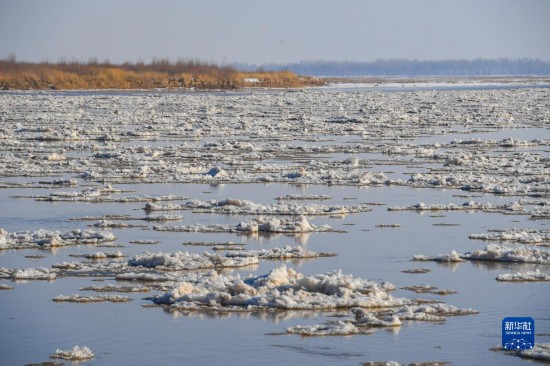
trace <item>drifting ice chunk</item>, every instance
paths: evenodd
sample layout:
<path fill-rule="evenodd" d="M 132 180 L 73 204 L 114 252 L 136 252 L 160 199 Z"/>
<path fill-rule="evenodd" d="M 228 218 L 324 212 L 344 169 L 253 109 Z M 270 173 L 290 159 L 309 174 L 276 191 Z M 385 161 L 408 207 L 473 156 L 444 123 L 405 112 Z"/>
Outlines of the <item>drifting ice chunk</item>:
<path fill-rule="evenodd" d="M 528 244 L 537 244 L 550 241 L 550 230 L 544 229 L 540 230 L 534 229 L 521 229 L 513 228 L 515 229 L 499 230 L 490 230 L 490 233 L 478 234 L 472 234 L 468 237 L 471 239 L 475 239 L 493 241 L 511 241 Z"/>
<path fill-rule="evenodd" d="M 416 255 L 412 258 L 415 261 L 457 262 L 463 262 L 466 260 L 477 260 L 503 262 L 533 263 L 542 264 L 550 264 L 550 251 L 536 248 L 511 248 L 494 244 L 486 246 L 483 250 L 478 250 L 461 254 L 458 253 L 453 250 L 449 255 L 432 256 L 420 255 Z"/>
<path fill-rule="evenodd" d="M 535 359 L 536 360 L 550 361 L 550 343 L 536 343 L 532 349 L 523 350 L 519 351 L 519 356 L 523 358 Z"/>
<path fill-rule="evenodd" d="M 80 303 L 101 302 L 109 302 L 118 303 L 131 301 L 130 297 L 115 295 L 89 296 L 83 296 L 77 294 L 70 296 L 59 295 L 52 300 L 55 302 L 69 302 Z"/>
<path fill-rule="evenodd" d="M 238 311 L 266 310 L 275 308 L 280 309 L 328 309 L 362 307 L 369 308 L 398 306 L 408 304 L 410 300 L 399 298 L 393 298 L 388 292 L 395 288 L 392 284 L 384 283 L 380 284 L 337 272 L 330 272 L 326 274 L 307 277 L 285 266 L 281 266 L 262 276 L 255 277 L 250 276 L 242 280 L 239 276 L 226 276 L 215 273 L 210 273 L 199 278 L 195 281 L 191 281 L 180 283 L 169 292 L 155 298 L 154 303 L 171 305 L 176 309 L 180 307 L 188 309 L 193 309 L 207 308 L 220 310 L 227 309 Z"/>
<path fill-rule="evenodd" d="M 287 246 L 282 248 L 263 249 L 259 251 L 243 251 L 235 253 L 228 253 L 226 256 L 230 258 L 255 257 L 262 259 L 287 259 L 310 258 L 325 257 L 336 256 L 336 253 L 328 253 L 320 252 L 320 253 L 304 249 L 300 246 L 293 247 Z"/>
<path fill-rule="evenodd" d="M 56 279 L 56 273 L 50 271 L 49 269 L 41 267 L 36 268 L 26 269 L 19 269 L 15 271 L 12 278 L 18 280 L 18 279 L 39 280 L 52 280 Z"/>
<path fill-rule="evenodd" d="M 496 281 L 518 282 L 523 281 L 550 281 L 550 273 L 543 273 L 538 269 L 534 271 L 522 272 L 511 274 L 503 274 L 496 277 Z"/>
<path fill-rule="evenodd" d="M 228 199 L 207 201 L 193 200 L 180 205 L 176 204 L 168 204 L 160 205 L 151 203 L 147 203 L 143 209 L 148 212 L 157 211 L 190 210 L 200 213 L 211 213 L 241 215 L 317 215 L 341 215 L 371 211 L 366 204 L 352 206 L 332 205 L 323 205 L 315 204 L 305 205 L 292 202 L 281 202 L 273 204 L 260 204 L 252 201 L 229 198 Z"/>
<path fill-rule="evenodd" d="M 235 231 L 254 232 L 292 233 L 299 233 L 321 231 L 330 231 L 333 229 L 326 225 L 318 227 L 310 224 L 305 216 L 301 216 L 296 219 L 276 219 L 278 218 L 268 219 L 259 218 L 250 221 L 242 222 L 236 225 Z"/>
<path fill-rule="evenodd" d="M 420 255 L 416 255 L 413 257 L 413 261 L 426 261 L 447 262 L 465 262 L 465 260 L 454 250 L 452 250 L 450 254 L 445 255 L 433 256 Z"/>
<path fill-rule="evenodd" d="M 223 268 L 240 267 L 258 264 L 258 257 L 232 258 L 223 257 L 217 254 L 204 253 L 204 255 L 192 254 L 185 252 L 178 252 L 167 254 L 161 252 L 157 253 L 147 253 L 135 256 L 128 261 L 128 266 L 140 266 L 168 270 L 193 270 L 200 269 Z"/>
<path fill-rule="evenodd" d="M 490 203 L 484 203 L 469 201 L 459 205 L 454 203 L 444 204 L 433 204 L 429 205 L 422 202 L 409 206 L 399 206 L 389 207 L 387 211 L 460 211 L 479 210 L 487 212 L 517 213 L 523 213 L 525 212 L 522 206 L 516 202 L 506 204 L 498 205 Z"/>
<path fill-rule="evenodd" d="M 124 257 L 124 255 L 121 251 L 118 251 L 114 252 L 97 252 L 83 255 L 84 258 L 96 260 L 111 258 L 120 258 Z"/>
<path fill-rule="evenodd" d="M 245 221 L 235 225 L 200 225 L 164 227 L 160 226 L 154 226 L 153 229 L 157 231 L 192 232 L 231 232 L 254 233 L 258 232 L 279 233 L 297 233 L 320 232 L 326 232 L 335 231 L 328 225 L 316 226 L 312 224 L 303 216 L 296 219 L 280 219 L 276 218 L 266 219 L 261 217 L 249 221 Z"/>
<path fill-rule="evenodd" d="M 478 314 L 479 312 L 473 309 L 462 309 L 449 305 L 438 303 L 439 304 L 407 305 L 396 310 L 394 314 L 398 316 L 401 320 L 424 321 L 444 321 L 447 316 L 460 316 Z"/>
<path fill-rule="evenodd" d="M 108 285 L 103 286 L 93 286 L 81 288 L 80 291 L 84 291 L 107 292 L 121 292 L 125 293 L 144 292 L 149 292 L 151 288 L 140 286 L 124 286 Z"/>
<path fill-rule="evenodd" d="M 0 228 L 0 250 L 5 249 L 21 249 L 37 247 L 46 248 L 60 246 L 84 244 L 96 244 L 113 241 L 117 238 L 112 233 L 100 231 L 86 230 L 73 230 L 68 232 L 62 233 L 58 231 L 39 230 L 32 232 L 17 232 L 9 233 Z"/>
<path fill-rule="evenodd" d="M 47 268 L 43 267 L 37 267 L 39 268 L 18 269 L 14 269 L 0 268 L 0 278 L 3 278 L 17 280 L 56 280 L 56 272 L 51 271 Z"/>
<path fill-rule="evenodd" d="M 89 347 L 83 347 L 75 346 L 70 350 L 62 351 L 64 350 L 57 349 L 54 355 L 49 356 L 52 358 L 58 358 L 73 361 L 85 360 L 92 359 L 94 355 Z"/>
<path fill-rule="evenodd" d="M 540 264 L 550 264 L 550 251 L 536 248 L 511 248 L 494 244 L 490 244 L 482 250 L 478 250 L 463 254 L 462 258 L 470 260 L 496 261 L 501 262 L 537 263 Z"/>
<path fill-rule="evenodd" d="M 305 195 L 290 194 L 283 196 L 279 196 L 274 199 L 278 200 L 329 200 L 331 196 L 323 195 Z"/>
<path fill-rule="evenodd" d="M 344 336 L 360 334 L 369 334 L 372 328 L 381 327 L 400 327 L 402 324 L 402 320 L 425 321 L 444 321 L 446 317 L 477 314 L 477 311 L 470 309 L 460 309 L 453 306 L 442 304 L 437 304 L 433 305 L 407 305 L 399 307 L 396 309 L 386 309 L 382 311 L 368 311 L 362 308 L 353 308 L 351 310 L 355 317 L 319 325 L 305 326 L 298 326 L 287 328 L 286 332 L 290 334 L 298 334 L 306 336 Z"/>
<path fill-rule="evenodd" d="M 364 330 L 360 329 L 351 323 L 342 321 L 338 321 L 332 323 L 307 326 L 303 326 L 299 325 L 292 327 L 287 328 L 286 332 L 290 334 L 296 334 L 304 336 L 345 336 L 363 334 L 368 334 L 371 332 Z"/>

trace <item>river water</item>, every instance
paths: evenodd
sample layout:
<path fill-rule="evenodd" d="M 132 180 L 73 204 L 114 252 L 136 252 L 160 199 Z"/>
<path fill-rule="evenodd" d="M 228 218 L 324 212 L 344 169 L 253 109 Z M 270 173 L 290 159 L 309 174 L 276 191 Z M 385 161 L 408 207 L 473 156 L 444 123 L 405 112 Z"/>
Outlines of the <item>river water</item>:
<path fill-rule="evenodd" d="M 538 343 L 550 343 L 550 287 L 548 282 L 498 282 L 495 279 L 499 274 L 540 270 L 548 274 L 549 264 L 467 261 L 462 263 L 411 262 L 415 254 L 437 255 L 453 250 L 462 253 L 483 248 L 487 243 L 467 238 L 472 233 L 484 233 L 492 229 L 522 228 L 548 231 L 548 220 L 533 220 L 527 215 L 476 211 L 388 211 L 388 207 L 407 206 L 423 202 L 431 204 L 461 203 L 472 200 L 497 205 L 525 199 L 548 201 L 548 197 L 497 195 L 489 192 L 466 192 L 457 188 L 417 188 L 406 184 L 363 185 L 183 181 L 123 181 L 112 178 L 111 173 L 98 180 L 84 179 L 73 167 L 52 165 L 45 174 L 30 174 L 23 165 L 33 160 L 29 153 L 42 157 L 76 142 L 39 142 L 13 132 L 34 125 L 69 123 L 78 127 L 77 111 L 64 104 L 66 98 L 85 98 L 73 101 L 81 107 L 90 97 L 104 96 L 102 104 L 134 103 L 136 110 L 150 108 L 146 104 L 165 94 L 141 95 L 146 105 L 127 100 L 135 94 L 112 95 L 86 93 L 84 96 L 30 93 L 19 96 L 7 93 L 0 95 L 4 122 L 19 126 L 5 131 L 4 139 L 17 135 L 20 143 L 29 147 L 28 154 L 6 140 L 2 146 L 4 164 L 21 164 L 21 175 L 4 173 L 1 183 L 28 183 L 31 185 L 0 188 L 0 227 L 8 232 L 33 231 L 39 229 L 66 231 L 84 228 L 92 222 L 71 220 L 73 218 L 117 214 L 143 217 L 143 202 L 40 202 L 29 196 L 50 195 L 53 191 L 78 191 L 103 185 L 101 179 L 117 188 L 133 191 L 131 195 L 172 195 L 207 201 L 238 197 L 261 204 L 276 203 L 275 197 L 289 195 L 329 195 L 331 205 L 371 204 L 371 211 L 336 217 L 314 216 L 308 218 L 313 225 L 329 224 L 337 232 L 281 235 L 152 231 L 152 223 L 144 227 L 106 229 L 115 234 L 125 256 L 131 257 L 144 252 L 188 251 L 197 254 L 211 249 L 205 247 L 184 246 L 186 242 L 233 242 L 246 244 L 247 250 L 299 245 L 317 252 L 335 252 L 337 256 L 293 261 L 261 261 L 257 266 L 224 270 L 224 274 L 262 275 L 284 263 L 307 276 L 339 269 L 346 274 L 377 281 L 389 281 L 397 287 L 392 297 L 435 299 L 461 308 L 472 308 L 480 313 L 468 316 L 449 317 L 443 322 L 405 322 L 400 327 L 375 329 L 371 335 L 304 337 L 284 333 L 289 326 L 312 325 L 334 320 L 334 315 L 349 315 L 349 311 L 301 310 L 251 313 L 170 312 L 158 307 L 144 307 L 153 303 L 146 297 L 161 293 L 126 293 L 133 300 L 125 303 L 59 303 L 51 300 L 58 295 L 86 294 L 79 289 L 90 285 L 122 284 L 111 277 L 59 277 L 54 281 L 0 279 L 0 284 L 11 286 L 14 289 L 0 291 L 0 363 L 6 366 L 45 362 L 56 349 L 88 346 L 96 356 L 85 364 L 356 365 L 368 361 L 428 362 L 430 360 L 460 365 L 525 365 L 526 360 L 490 350 L 501 343 L 501 322 L 505 316 L 529 316 L 535 318 Z M 453 140 L 549 139 L 549 123 L 537 119 L 516 121 L 496 127 L 490 124 L 484 132 L 467 126 L 446 125 L 442 134 L 435 130 L 399 142 L 405 144 L 449 143 Z M 375 151 L 324 151 L 306 155 L 308 160 L 340 161 L 349 156 L 370 161 L 365 169 L 384 172 L 388 178 L 406 182 L 411 173 L 442 167 L 442 162 L 403 154 L 398 157 Z M 53 250 L 36 249 L 0 250 L 0 268 L 51 268 L 53 264 L 81 260 L 71 257 L 104 249 L 86 245 L 61 247 Z M 262 98 L 283 98 L 286 92 L 234 94 L 193 94 L 194 103 L 211 107 L 219 103 L 235 104 L 234 108 L 247 108 L 240 105 L 250 94 L 261 111 Z M 331 131 L 316 143 L 291 134 L 281 144 L 330 146 L 332 144 L 353 146 L 365 138 L 355 129 Z M 256 216 L 177 212 L 185 218 L 176 225 L 235 224 Z M 375 104 L 386 99 L 370 90 L 342 89 L 336 94 L 342 101 L 339 114 L 350 114 L 354 101 L 346 102 L 346 94 Z M 550 158 L 548 145 L 540 143 L 528 147 L 487 147 L 487 155 L 527 154 Z M 129 135 L 121 142 L 113 142 L 112 152 L 125 146 L 162 147 L 181 143 L 180 135 L 175 143 L 166 136 L 156 136 L 153 141 Z M 276 166 L 288 164 L 309 166 L 301 160 L 293 163 L 292 156 L 281 151 L 258 160 Z M 96 152 L 89 146 L 63 150 L 70 161 L 90 161 Z M 457 293 L 443 296 L 437 294 L 419 294 L 401 288 L 422 283 Z M 77 188 L 42 187 L 37 182 L 55 178 L 77 179 Z M 161 113 L 157 108 L 156 120 L 196 118 L 173 108 Z M 454 90 L 430 91 L 416 96 L 426 102 L 441 96 L 437 93 L 460 92 L 463 99 L 471 91 L 457 87 Z M 41 112 L 37 98 L 55 98 L 55 105 L 63 105 L 64 111 Z M 523 106 L 523 119 L 532 107 L 548 117 L 549 100 L 547 91 L 536 106 Z M 27 114 L 10 105 L 8 98 L 26 98 L 34 104 Z M 293 101 L 292 112 L 316 115 L 309 104 Z M 265 115 L 250 117 L 260 121 L 277 109 L 272 100 L 266 100 Z M 335 93 L 335 89 L 308 91 L 313 99 L 324 93 Z M 425 268 L 431 271 L 421 274 L 404 273 L 403 270 Z M 203 137 L 211 141 L 225 141 L 213 132 Z M 153 240 L 159 244 L 131 244 L 132 240 Z M 255 141 L 245 128 L 239 138 Z M 387 91 L 389 98 L 399 99 L 399 91 Z M 185 146 L 202 146 L 202 137 Z M 497 100 L 500 88 L 488 91 Z M 424 93 L 423 89 L 407 91 L 408 93 Z M 131 126 L 142 123 L 137 116 Z M 493 108 L 487 102 L 478 108 Z M 246 159 L 248 153 L 241 152 L 240 159 Z"/>

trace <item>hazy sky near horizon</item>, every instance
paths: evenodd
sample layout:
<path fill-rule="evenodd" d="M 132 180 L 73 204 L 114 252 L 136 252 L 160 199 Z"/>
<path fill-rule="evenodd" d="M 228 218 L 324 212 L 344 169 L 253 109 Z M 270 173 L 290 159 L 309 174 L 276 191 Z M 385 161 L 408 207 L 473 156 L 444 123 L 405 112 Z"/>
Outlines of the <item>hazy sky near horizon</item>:
<path fill-rule="evenodd" d="M 550 1 L 544 0 L 279 0 L 272 1 L 250 0 L 154 0 L 0 0 L 0 59 L 14 53 L 18 60 L 31 61 L 87 60 L 94 57 L 101 61 L 105 59 L 115 62 L 142 60 L 148 62 L 154 57 L 176 59 L 197 59 L 220 63 L 243 62 L 259 64 L 296 62 L 302 60 L 367 61 L 390 58 L 402 58 L 427 60 L 517 57 L 539 58 L 550 62 Z"/>

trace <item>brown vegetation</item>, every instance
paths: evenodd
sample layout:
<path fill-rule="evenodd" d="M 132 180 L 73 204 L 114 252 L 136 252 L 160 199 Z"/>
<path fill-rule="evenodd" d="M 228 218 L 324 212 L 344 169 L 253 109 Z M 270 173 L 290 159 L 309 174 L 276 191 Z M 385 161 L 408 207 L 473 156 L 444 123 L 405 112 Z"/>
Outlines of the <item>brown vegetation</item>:
<path fill-rule="evenodd" d="M 197 61 L 183 61 L 171 62 L 165 59 L 154 59 L 150 64 L 136 63 L 112 64 L 108 62 L 100 63 L 94 60 L 84 63 L 79 62 L 37 63 L 18 62 L 13 59 L 0 60 L 0 90 L 56 89 L 60 90 L 75 89 L 153 89 L 157 88 L 170 89 L 236 89 L 246 87 L 300 87 L 310 85 L 318 85 L 323 82 L 315 78 L 302 77 L 288 71 L 272 71 L 242 72 L 230 67 L 224 67 Z"/>

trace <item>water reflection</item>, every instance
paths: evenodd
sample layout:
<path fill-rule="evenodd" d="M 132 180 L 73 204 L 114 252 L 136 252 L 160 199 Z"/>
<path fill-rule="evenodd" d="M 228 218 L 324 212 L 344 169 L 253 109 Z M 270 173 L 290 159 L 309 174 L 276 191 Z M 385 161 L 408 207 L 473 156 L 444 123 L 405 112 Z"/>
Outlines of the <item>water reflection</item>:
<path fill-rule="evenodd" d="M 548 265 L 541 265 L 529 263 L 503 262 L 489 261 L 475 260 L 471 260 L 470 262 L 472 266 L 478 269 L 493 271 L 500 270 L 507 270 L 517 272 L 522 272 L 539 270 L 544 272 L 548 270 Z"/>
<path fill-rule="evenodd" d="M 314 310 L 309 311 L 269 309 L 262 311 L 255 311 L 237 310 L 233 311 L 227 310 L 221 310 L 205 309 L 197 310 L 181 309 L 171 306 L 165 306 L 163 309 L 165 313 L 169 314 L 175 319 L 186 317 L 184 318 L 203 319 L 226 318 L 234 318 L 243 319 L 256 318 L 265 321 L 270 321 L 276 323 L 276 324 L 282 322 L 297 318 L 304 320 L 318 318 L 328 313 Z"/>

